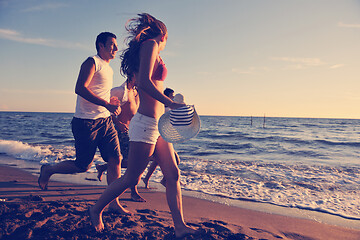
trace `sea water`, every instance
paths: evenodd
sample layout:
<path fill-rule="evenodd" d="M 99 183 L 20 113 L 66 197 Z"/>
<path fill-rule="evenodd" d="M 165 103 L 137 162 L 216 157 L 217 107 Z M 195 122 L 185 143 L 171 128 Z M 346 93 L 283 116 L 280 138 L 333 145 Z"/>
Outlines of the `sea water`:
<path fill-rule="evenodd" d="M 246 117 L 201 116 L 201 130 L 198 136 L 185 143 L 174 145 L 181 159 L 180 165 L 182 188 L 189 191 L 198 192 L 208 196 L 219 196 L 226 199 L 262 202 L 285 207 L 312 210 L 338 216 L 356 221 L 360 220 L 360 120 L 354 119 L 275 118 Z M 38 165 L 54 163 L 65 160 L 75 160 L 74 142 L 70 124 L 73 115 L 69 113 L 42 113 L 0 112 L 0 154 Z M 159 167 L 154 173 L 151 179 L 160 183 L 162 175 Z M 103 162 L 98 152 L 95 157 L 94 164 Z M 97 171 L 93 165 L 89 172 Z"/>

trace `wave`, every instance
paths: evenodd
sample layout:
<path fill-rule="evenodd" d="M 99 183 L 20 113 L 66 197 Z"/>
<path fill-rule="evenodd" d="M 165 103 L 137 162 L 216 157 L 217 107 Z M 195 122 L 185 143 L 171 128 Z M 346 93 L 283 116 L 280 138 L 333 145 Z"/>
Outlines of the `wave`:
<path fill-rule="evenodd" d="M 258 136 L 250 136 L 246 134 L 239 132 L 230 132 L 220 133 L 214 134 L 214 132 L 211 132 L 202 134 L 200 139 L 206 140 L 210 142 L 214 142 L 216 140 L 221 140 L 231 142 L 223 145 L 225 149 L 229 144 L 230 148 L 228 149 L 234 149 L 234 144 L 231 144 L 232 141 L 237 143 L 239 141 L 249 141 L 249 147 L 253 143 L 261 142 L 261 143 L 265 142 L 280 143 L 286 143 L 307 146 L 311 145 L 318 144 L 329 146 L 334 146 L 338 145 L 341 146 L 358 147 L 360 146 L 360 142 L 345 142 L 339 141 L 339 142 L 321 139 L 322 140 L 314 139 L 303 139 L 294 137 L 282 136 L 266 136 L 262 137 Z M 222 143 L 216 142 L 220 146 Z M 241 144 L 244 145 L 246 144 Z"/>
<path fill-rule="evenodd" d="M 319 151 L 303 150 L 299 150 L 295 151 L 287 150 L 288 151 L 284 151 L 281 153 L 289 155 L 298 156 L 309 158 L 310 157 L 322 159 L 329 159 L 329 157 L 325 155 L 320 153 Z"/>
<path fill-rule="evenodd" d="M 75 156 L 75 152 L 73 147 L 65 146 L 60 147 L 62 148 L 56 148 L 51 145 L 33 145 L 19 141 L 7 140 L 0 140 L 0 153 L 3 154 L 20 159 L 42 163 L 42 164 L 55 162 L 60 161 L 64 159 L 73 159 Z"/>
<path fill-rule="evenodd" d="M 193 153 L 194 156 L 205 156 L 216 155 L 220 154 L 219 152 L 215 151 L 210 151 L 206 150 L 208 151 L 198 151 Z"/>
<path fill-rule="evenodd" d="M 335 145 L 343 146 L 358 147 L 360 146 L 360 142 L 338 142 L 326 140 L 313 140 L 316 142 L 326 145 L 334 146 Z"/>
<path fill-rule="evenodd" d="M 248 135 L 240 132 L 234 132 L 230 131 L 224 132 L 215 131 L 207 130 L 203 130 L 199 132 L 198 138 L 215 139 L 225 139 L 232 138 L 236 139 L 246 137 L 244 136 Z"/>
<path fill-rule="evenodd" d="M 247 149 L 255 147 L 253 145 L 249 143 L 241 144 L 236 144 L 222 143 L 218 143 L 212 142 L 214 143 L 209 143 L 208 146 L 209 147 L 213 149 L 219 149 L 230 150 Z"/>
<path fill-rule="evenodd" d="M 20 142 L 21 141 L 16 141 L 0 140 L 0 153 L 7 154 L 7 155 L 26 160 L 31 160 L 40 156 L 44 154 L 50 154 L 50 150 L 48 149 L 43 149 L 39 146 L 32 146 L 26 143 Z"/>

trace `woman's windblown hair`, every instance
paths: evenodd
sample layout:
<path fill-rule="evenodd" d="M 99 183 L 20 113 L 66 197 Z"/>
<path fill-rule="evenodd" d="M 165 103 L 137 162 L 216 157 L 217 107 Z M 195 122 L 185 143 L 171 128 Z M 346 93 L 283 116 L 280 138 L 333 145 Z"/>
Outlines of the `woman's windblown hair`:
<path fill-rule="evenodd" d="M 121 64 L 120 73 L 125 77 L 131 76 L 139 71 L 139 61 L 140 63 L 139 55 L 140 47 L 143 42 L 149 39 L 157 37 L 159 35 L 164 35 L 167 33 L 167 29 L 164 23 L 147 13 L 138 14 L 137 18 L 130 19 L 127 23 L 125 27 L 129 35 L 126 39 L 128 47 L 122 52 L 121 57 Z"/>

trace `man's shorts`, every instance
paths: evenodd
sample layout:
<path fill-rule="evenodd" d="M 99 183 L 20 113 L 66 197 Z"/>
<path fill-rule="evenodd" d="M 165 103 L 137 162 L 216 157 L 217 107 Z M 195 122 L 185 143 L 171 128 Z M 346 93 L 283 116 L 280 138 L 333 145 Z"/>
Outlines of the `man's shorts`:
<path fill-rule="evenodd" d="M 155 145 L 157 141 L 160 134 L 158 130 L 158 120 L 154 118 L 146 116 L 140 113 L 136 113 L 132 119 L 131 120 L 129 127 L 129 135 L 130 141 L 135 142 L 142 142 Z"/>
<path fill-rule="evenodd" d="M 102 158 L 106 162 L 112 157 L 116 158 L 121 157 L 119 141 L 118 137 L 117 132 L 114 127 L 112 122 L 111 117 L 92 120 L 93 119 L 82 119 L 74 117 L 72 121 L 72 131 L 74 136 L 75 142 L 76 156 L 75 165 L 79 168 L 85 171 L 90 168 L 97 148 L 99 148 L 100 153 Z"/>

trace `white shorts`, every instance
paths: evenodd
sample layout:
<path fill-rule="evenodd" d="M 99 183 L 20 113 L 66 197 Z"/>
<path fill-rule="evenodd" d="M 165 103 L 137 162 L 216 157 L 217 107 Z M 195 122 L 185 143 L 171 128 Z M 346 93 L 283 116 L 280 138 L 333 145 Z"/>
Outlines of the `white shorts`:
<path fill-rule="evenodd" d="M 136 113 L 132 119 L 131 119 L 129 127 L 129 135 L 130 141 L 135 142 L 142 142 L 150 144 L 156 144 L 157 141 L 160 135 L 159 131 L 158 130 L 158 120 L 154 118 L 146 116 L 140 113 Z"/>

